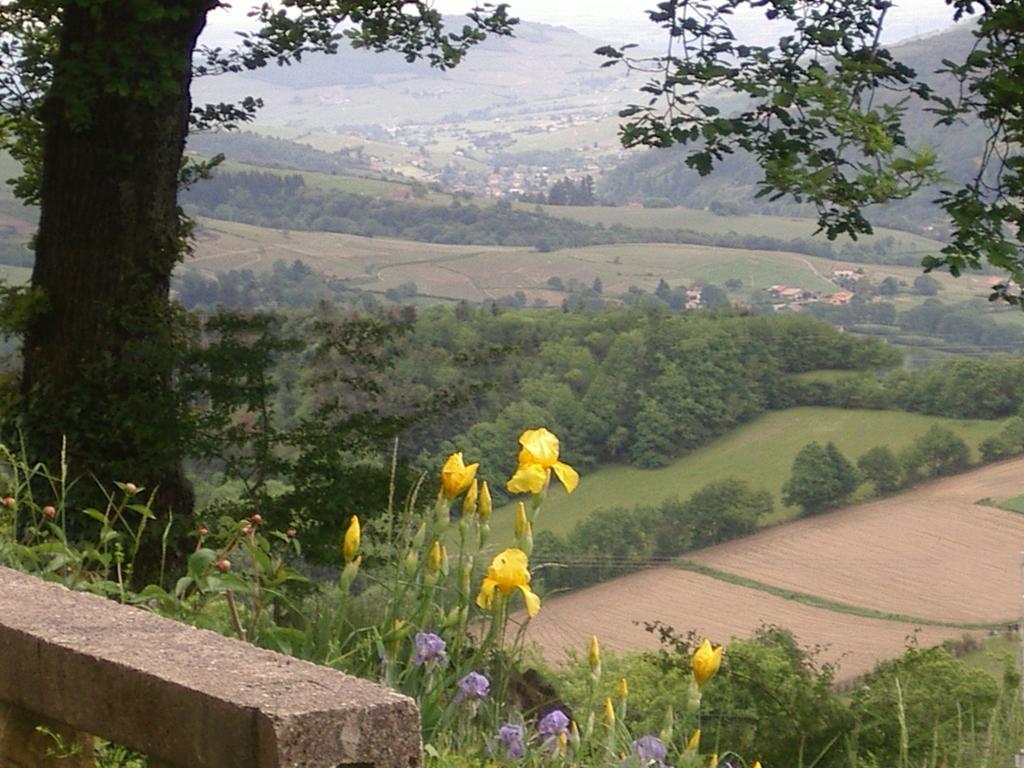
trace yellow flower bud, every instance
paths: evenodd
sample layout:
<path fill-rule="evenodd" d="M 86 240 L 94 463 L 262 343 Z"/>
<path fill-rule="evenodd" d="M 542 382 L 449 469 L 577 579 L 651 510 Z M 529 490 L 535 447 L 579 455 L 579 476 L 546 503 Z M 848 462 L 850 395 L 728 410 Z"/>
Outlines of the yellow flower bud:
<path fill-rule="evenodd" d="M 699 686 L 702 686 L 716 674 L 720 666 L 723 650 L 722 646 L 713 647 L 706 637 L 693 655 L 691 663 L 694 678 Z"/>
<path fill-rule="evenodd" d="M 463 500 L 462 509 L 462 515 L 464 520 L 472 516 L 476 513 L 478 501 L 478 480 L 474 478 Z"/>
<path fill-rule="evenodd" d="M 433 575 L 437 573 L 441 570 L 443 559 L 443 553 L 442 546 L 438 540 L 434 540 L 429 555 L 427 565 L 428 572 Z"/>
<path fill-rule="evenodd" d="M 566 732 L 563 731 L 558 734 L 558 748 L 563 751 L 567 748 L 568 744 L 568 737 Z"/>
<path fill-rule="evenodd" d="M 578 747 L 581 742 L 580 732 L 577 724 L 575 720 L 570 721 L 569 734 L 569 739 L 574 747 Z"/>
<path fill-rule="evenodd" d="M 488 522 L 492 511 L 492 501 L 487 482 L 483 481 L 479 490 L 479 501 L 477 510 L 480 521 L 485 524 Z"/>
<path fill-rule="evenodd" d="M 623 677 L 619 679 L 618 686 L 618 697 L 621 701 L 625 701 L 628 697 L 628 684 L 626 679 L 627 678 Z"/>
<path fill-rule="evenodd" d="M 601 661 L 600 646 L 596 635 L 592 635 L 589 647 L 588 659 L 591 671 L 596 673 L 600 669 Z"/>
<path fill-rule="evenodd" d="M 604 706 L 604 718 L 605 722 L 608 727 L 613 727 L 616 720 L 615 710 L 611 698 L 607 696 Z"/>
<path fill-rule="evenodd" d="M 755 762 L 751 768 L 761 768 L 761 764 L 759 760 L 757 761 L 755 761 Z"/>
<path fill-rule="evenodd" d="M 693 751 L 697 751 L 699 748 L 701 734 L 701 730 L 699 729 L 694 730 L 686 746 L 686 751 L 692 752 Z"/>
<path fill-rule="evenodd" d="M 709 764 L 709 768 L 718 768 L 718 753 L 712 753 L 710 757 Z"/>
<path fill-rule="evenodd" d="M 524 502 L 519 502 L 517 505 L 516 516 L 514 526 L 514 536 L 518 539 L 522 539 L 530 524 L 526 512 Z"/>
<path fill-rule="evenodd" d="M 359 520 L 357 516 L 353 515 L 351 519 L 343 540 L 343 556 L 346 563 L 351 563 L 355 558 L 358 552 L 360 545 L 361 530 Z"/>

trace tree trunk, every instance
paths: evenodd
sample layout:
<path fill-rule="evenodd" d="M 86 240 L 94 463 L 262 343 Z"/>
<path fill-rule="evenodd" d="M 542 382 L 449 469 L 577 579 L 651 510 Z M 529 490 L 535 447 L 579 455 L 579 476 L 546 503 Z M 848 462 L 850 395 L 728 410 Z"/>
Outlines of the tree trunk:
<path fill-rule="evenodd" d="M 22 390 L 25 401 L 25 432 L 33 459 L 45 461 L 55 473 L 65 436 L 71 475 L 89 472 L 108 488 L 117 480 L 157 490 L 154 512 L 189 519 L 194 497 L 181 469 L 182 433 L 179 408 L 172 384 L 178 346 L 169 294 L 170 275 L 183 250 L 183 231 L 177 203 L 177 182 L 190 111 L 191 56 L 211 0 L 120 0 L 65 4 L 59 54 L 55 62 L 52 88 L 43 107 L 44 136 L 40 219 L 32 284 L 43 300 L 31 318 L 25 339 Z"/>

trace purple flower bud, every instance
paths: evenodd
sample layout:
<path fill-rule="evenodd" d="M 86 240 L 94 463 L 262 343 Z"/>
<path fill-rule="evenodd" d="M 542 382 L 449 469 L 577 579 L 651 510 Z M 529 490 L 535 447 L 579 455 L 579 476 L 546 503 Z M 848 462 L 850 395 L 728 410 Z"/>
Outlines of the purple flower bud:
<path fill-rule="evenodd" d="M 507 757 L 514 758 L 521 758 L 525 753 L 525 747 L 524 742 L 525 734 L 525 730 L 522 725 L 509 723 L 502 726 L 498 732 L 498 740 L 505 748 Z"/>
<path fill-rule="evenodd" d="M 570 721 L 564 712 L 558 708 L 548 713 L 538 722 L 537 729 L 540 734 L 547 737 L 556 737 L 562 733 L 567 733 Z"/>
<path fill-rule="evenodd" d="M 447 661 L 446 644 L 444 640 L 436 634 L 432 633 L 419 632 L 414 637 L 415 653 L 412 664 L 419 666 L 431 662 L 442 665 Z"/>
<path fill-rule="evenodd" d="M 667 750 L 665 744 L 656 736 L 649 735 L 641 737 L 633 742 L 633 750 L 641 765 L 646 766 L 654 765 L 660 768 L 664 765 L 664 760 L 667 754 Z"/>
<path fill-rule="evenodd" d="M 471 671 L 458 681 L 459 692 L 456 696 L 456 701 L 462 701 L 468 699 L 481 699 L 486 697 L 489 692 L 490 684 L 487 678 L 483 675 L 475 671 Z"/>

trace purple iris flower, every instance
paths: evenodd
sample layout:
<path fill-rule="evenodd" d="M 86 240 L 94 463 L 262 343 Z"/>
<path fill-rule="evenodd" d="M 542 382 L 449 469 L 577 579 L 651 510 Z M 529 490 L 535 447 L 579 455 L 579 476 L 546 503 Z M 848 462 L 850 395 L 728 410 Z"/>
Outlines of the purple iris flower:
<path fill-rule="evenodd" d="M 667 755 L 667 751 L 666 746 L 661 739 L 655 736 L 649 735 L 641 737 L 633 742 L 633 751 L 643 766 L 655 766 L 662 768 L 665 766 L 664 760 Z"/>
<path fill-rule="evenodd" d="M 435 633 L 418 632 L 414 637 L 415 653 L 412 664 L 419 666 L 431 662 L 441 665 L 445 664 L 447 658 L 445 641 Z"/>
<path fill-rule="evenodd" d="M 489 680 L 483 675 L 475 671 L 471 671 L 458 681 L 459 691 L 456 696 L 456 701 L 483 699 L 488 695 L 490 686 Z"/>
<path fill-rule="evenodd" d="M 521 758 L 525 753 L 525 729 L 522 725 L 509 723 L 500 727 L 498 734 L 498 740 L 505 748 L 507 757 L 514 758 Z"/>
<path fill-rule="evenodd" d="M 561 709 L 555 709 L 544 716 L 538 723 L 537 727 L 538 733 L 546 737 L 552 737 L 557 738 L 558 735 L 568 732 L 570 721 L 566 714 Z"/>

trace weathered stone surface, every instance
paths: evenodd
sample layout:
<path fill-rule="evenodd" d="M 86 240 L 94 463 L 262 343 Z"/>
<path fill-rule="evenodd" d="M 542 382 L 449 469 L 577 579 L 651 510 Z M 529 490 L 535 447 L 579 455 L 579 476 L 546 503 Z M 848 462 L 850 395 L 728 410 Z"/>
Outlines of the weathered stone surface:
<path fill-rule="evenodd" d="M 419 716 L 414 701 L 385 687 L 172 621 L 95 596 L 75 592 L 0 567 L 0 700 L 133 748 L 169 765 L 185 768 L 335 768 L 340 765 L 373 765 L 382 768 L 407 768 L 420 764 Z"/>

